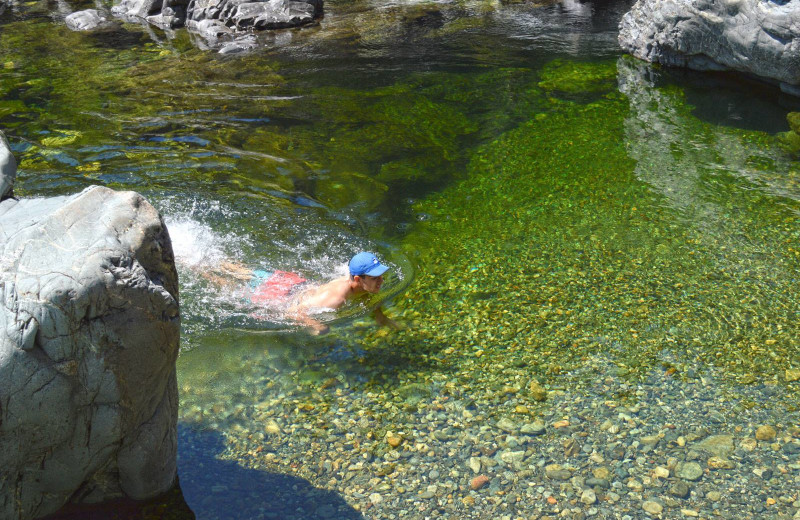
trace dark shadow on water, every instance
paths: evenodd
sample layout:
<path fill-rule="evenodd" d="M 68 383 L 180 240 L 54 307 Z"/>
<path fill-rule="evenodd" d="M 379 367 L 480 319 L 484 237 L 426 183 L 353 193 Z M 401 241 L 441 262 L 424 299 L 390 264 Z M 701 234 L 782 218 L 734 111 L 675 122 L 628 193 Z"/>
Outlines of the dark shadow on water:
<path fill-rule="evenodd" d="M 199 519 L 242 520 L 253 519 L 300 520 L 313 520 L 330 518 L 346 520 L 363 520 L 363 516 L 349 505 L 337 493 L 316 487 L 306 480 L 293 476 L 246 468 L 233 461 L 217 459 L 217 455 L 225 450 L 223 439 L 218 432 L 210 430 L 200 430 L 185 424 L 178 424 L 179 442 L 178 470 L 185 500 Z"/>
<path fill-rule="evenodd" d="M 332 519 L 343 520 L 363 520 L 364 516 L 351 507 L 337 493 L 316 487 L 306 480 L 293 476 L 246 468 L 233 461 L 217 459 L 218 455 L 225 449 L 222 437 L 217 431 L 201 430 L 179 423 L 178 430 L 179 439 L 178 470 L 180 482 L 164 495 L 150 501 L 117 500 L 94 505 L 69 505 L 44 520 L 245 520 L 249 519 L 312 520 Z"/>

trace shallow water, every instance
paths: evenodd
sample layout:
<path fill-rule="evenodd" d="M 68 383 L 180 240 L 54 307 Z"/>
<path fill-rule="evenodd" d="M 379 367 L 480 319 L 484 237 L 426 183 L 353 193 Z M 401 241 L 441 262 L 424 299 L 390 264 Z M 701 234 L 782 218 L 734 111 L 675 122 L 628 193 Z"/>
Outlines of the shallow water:
<path fill-rule="evenodd" d="M 800 102 L 766 86 L 728 76 L 663 71 L 621 56 L 616 43 L 616 25 L 626 3 L 501 4 L 486 2 L 327 2 L 325 17 L 316 27 L 257 36 L 266 49 L 245 55 L 225 56 L 194 49 L 185 31 L 171 35 L 134 26 L 98 35 L 73 34 L 51 21 L 46 4 L 32 1 L 0 14 L 0 121 L 20 162 L 18 196 L 70 194 L 92 184 L 139 191 L 158 207 L 167 221 L 179 261 L 184 327 L 178 371 L 181 396 L 179 464 L 183 496 L 199 518 L 312 518 L 334 510 L 342 517 L 467 517 L 397 492 L 403 507 L 370 505 L 368 488 L 321 466 L 324 455 L 361 458 L 360 444 L 382 458 L 384 431 L 428 418 L 435 403 L 441 429 L 459 428 L 469 408 L 489 425 L 524 408 L 532 417 L 557 411 L 521 392 L 534 379 L 552 391 L 590 392 L 602 377 L 624 388 L 603 396 L 606 402 L 649 402 L 625 386 L 663 376 L 688 395 L 700 377 L 711 395 L 738 411 L 721 428 L 734 428 L 755 419 L 797 426 L 798 383 L 786 381 L 786 369 L 799 368 L 800 164 L 780 135 L 789 129 L 785 118 Z M 256 319 L 252 306 L 208 283 L 199 273 L 229 258 L 253 268 L 283 269 L 320 282 L 337 276 L 350 255 L 362 249 L 377 251 L 393 268 L 384 292 L 386 313 L 407 326 L 401 331 L 378 329 L 368 315 L 377 299 L 352 307 L 331 319 L 332 334 L 313 338 L 276 313 Z M 424 461 L 448 469 L 456 456 L 444 452 Z M 523 500 L 517 513 L 539 510 Z"/>

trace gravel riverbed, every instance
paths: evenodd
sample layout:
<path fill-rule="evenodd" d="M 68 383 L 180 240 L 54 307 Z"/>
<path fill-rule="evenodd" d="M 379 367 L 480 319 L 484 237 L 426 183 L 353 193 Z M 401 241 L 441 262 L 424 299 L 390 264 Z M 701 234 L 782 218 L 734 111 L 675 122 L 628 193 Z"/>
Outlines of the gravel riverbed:
<path fill-rule="evenodd" d="M 282 377 L 265 373 L 252 358 L 243 362 L 248 371 L 233 407 L 222 397 L 184 383 L 182 415 L 184 468 L 192 465 L 192 429 L 218 431 L 224 442 L 218 457 L 244 468 L 297 478 L 281 501 L 265 500 L 258 490 L 232 476 L 231 481 L 215 481 L 202 506 L 204 518 L 276 518 L 473 519 L 620 518 L 800 518 L 800 415 L 796 408 L 795 370 L 786 370 L 777 381 L 730 386 L 712 370 L 679 376 L 672 370 L 655 369 L 636 379 L 615 374 L 614 366 L 597 357 L 576 373 L 545 384 L 521 376 L 458 384 L 458 378 L 441 373 L 381 386 L 355 385 L 334 377 L 318 383 L 302 383 L 303 369 Z M 195 469 L 181 474 L 182 486 L 187 489 L 202 471 Z M 232 510 L 214 496 L 214 490 L 239 504 Z"/>

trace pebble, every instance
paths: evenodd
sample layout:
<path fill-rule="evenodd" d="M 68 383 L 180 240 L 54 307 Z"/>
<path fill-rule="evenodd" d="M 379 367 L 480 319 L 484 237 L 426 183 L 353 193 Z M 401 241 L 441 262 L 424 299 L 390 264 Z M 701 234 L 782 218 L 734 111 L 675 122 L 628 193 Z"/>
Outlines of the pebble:
<path fill-rule="evenodd" d="M 534 380 L 530 383 L 529 387 L 529 391 L 531 396 L 535 401 L 542 402 L 546 400 L 547 396 L 547 392 L 544 387 L 541 386 L 539 382 Z"/>
<path fill-rule="evenodd" d="M 647 500 L 642 503 L 642 508 L 648 513 L 652 515 L 657 515 L 661 514 L 663 510 L 663 506 L 659 503 L 655 501 L 651 500 Z"/>
<path fill-rule="evenodd" d="M 520 433 L 528 435 L 536 436 L 544 434 L 546 430 L 546 427 L 544 423 L 540 421 L 536 421 L 532 423 L 527 423 L 523 425 L 520 429 Z"/>
<path fill-rule="evenodd" d="M 385 436 L 386 442 L 393 448 L 397 448 L 401 444 L 403 440 L 402 436 L 388 430 Z"/>
<path fill-rule="evenodd" d="M 491 480 L 485 475 L 480 475 L 473 478 L 470 482 L 470 489 L 475 490 L 479 490 L 488 484 Z"/>
<path fill-rule="evenodd" d="M 689 486 L 685 482 L 678 480 L 671 484 L 668 491 L 670 495 L 680 498 L 685 498 L 689 496 L 690 490 Z"/>
<path fill-rule="evenodd" d="M 800 380 L 800 369 L 786 369 L 785 372 L 785 378 L 787 382 L 792 382 Z"/>
<path fill-rule="evenodd" d="M 760 441 L 770 441 L 776 438 L 777 434 L 775 428 L 769 425 L 763 425 L 758 427 L 755 433 L 755 438 Z"/>
<path fill-rule="evenodd" d="M 277 422 L 274 420 L 268 420 L 265 426 L 265 430 L 267 434 L 275 435 L 281 433 L 281 429 Z"/>
<path fill-rule="evenodd" d="M 468 465 L 470 469 L 471 469 L 473 473 L 479 473 L 481 469 L 481 463 L 479 458 L 477 457 L 470 457 L 468 461 Z"/>
<path fill-rule="evenodd" d="M 727 458 L 735 451 L 734 443 L 732 435 L 712 435 L 696 444 L 697 449 L 701 449 L 721 458 Z"/>
<path fill-rule="evenodd" d="M 545 467 L 545 474 L 549 479 L 556 480 L 560 480 L 564 481 L 569 480 L 571 476 L 571 472 L 558 464 L 550 464 Z"/>
<path fill-rule="evenodd" d="M 517 426 L 511 419 L 507 418 L 501 418 L 497 423 L 497 427 L 502 430 L 509 433 L 513 433 L 517 431 Z"/>
<path fill-rule="evenodd" d="M 657 467 L 656 467 L 654 471 L 654 475 L 659 478 L 663 478 L 664 479 L 669 477 L 670 473 L 669 469 L 659 466 Z"/>
<path fill-rule="evenodd" d="M 689 462 L 678 465 L 677 476 L 685 480 L 696 481 L 700 479 L 703 475 L 703 469 L 698 463 L 694 462 Z"/>
<path fill-rule="evenodd" d="M 708 467 L 712 469 L 723 469 L 727 470 L 734 469 L 736 466 L 734 462 L 730 460 L 719 457 L 714 456 L 709 458 L 707 462 Z"/>
<path fill-rule="evenodd" d="M 581 502 L 587 505 L 591 505 L 597 502 L 597 496 L 593 490 L 588 489 L 583 491 L 580 498 Z"/>

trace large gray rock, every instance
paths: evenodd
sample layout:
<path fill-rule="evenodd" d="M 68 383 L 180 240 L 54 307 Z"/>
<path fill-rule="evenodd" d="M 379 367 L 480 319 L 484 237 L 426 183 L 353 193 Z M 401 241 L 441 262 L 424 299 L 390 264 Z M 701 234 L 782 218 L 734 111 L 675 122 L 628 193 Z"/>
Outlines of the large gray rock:
<path fill-rule="evenodd" d="M 74 196 L 19 201 L 8 199 L 0 203 L 0 437 L 0 519 L 30 519 L 52 513 L 68 502 L 97 502 L 118 497 L 145 499 L 166 491 L 173 485 L 176 474 L 177 391 L 175 365 L 179 343 L 178 285 L 169 236 L 158 212 L 137 193 L 91 187 Z"/>
<path fill-rule="evenodd" d="M 212 41 L 241 31 L 288 28 L 309 24 L 322 15 L 323 0 L 127 0 L 123 0 L 112 8 L 112 14 L 127 19 L 141 19 L 164 28 L 172 28 L 184 25 L 190 30 L 198 33 L 208 40 Z"/>
<path fill-rule="evenodd" d="M 10 146 L 3 132 L 0 130 L 0 201 L 13 196 L 13 186 L 16 176 L 16 161 L 10 149 Z"/>
<path fill-rule="evenodd" d="M 697 70 L 732 70 L 747 73 L 778 83 L 787 92 L 800 94 L 800 0 L 639 0 L 620 22 L 619 43 L 623 49 L 641 59 L 670 66 L 686 67 Z"/>
<path fill-rule="evenodd" d="M 187 16 L 191 20 L 198 22 L 207 19 L 218 20 L 228 26 L 238 30 L 251 29 L 275 29 L 298 26 L 310 23 L 322 13 L 322 0 L 295 1 L 290 0 L 249 1 L 245 0 L 193 0 L 189 6 Z"/>
<path fill-rule="evenodd" d="M 88 9 L 86 10 L 74 12 L 66 16 L 64 20 L 68 28 L 74 31 L 90 31 L 109 27 L 114 24 L 111 23 L 108 15 L 95 9 Z"/>

